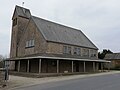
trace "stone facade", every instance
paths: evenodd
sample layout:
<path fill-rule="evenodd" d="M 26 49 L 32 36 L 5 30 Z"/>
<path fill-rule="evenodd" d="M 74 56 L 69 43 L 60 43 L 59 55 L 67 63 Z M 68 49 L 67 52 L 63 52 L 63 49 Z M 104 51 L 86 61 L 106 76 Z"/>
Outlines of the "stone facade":
<path fill-rule="evenodd" d="M 70 45 L 58 43 L 50 42 L 48 42 L 47 45 L 47 49 L 46 53 L 51 54 L 64 54 L 64 52 L 63 47 L 66 46 L 71 47 L 71 54 L 69 54 L 75 56 L 77 55 L 75 54 L 74 53 L 74 48 L 78 48 L 78 46 Z M 78 55 L 76 56 L 82 57 L 90 58 L 93 59 L 97 59 L 98 57 L 98 51 L 94 49 L 88 48 L 84 48 L 79 46 L 80 50 L 80 55 Z M 87 53 L 87 55 L 84 54 Z"/>
<path fill-rule="evenodd" d="M 67 27 L 57 24 L 47 21 L 43 21 L 45 20 L 37 18 L 38 19 L 40 20 L 36 20 L 36 18 L 32 16 L 28 9 L 25 9 L 21 7 L 18 6 L 17 5 L 13 15 L 12 22 L 13 22 L 12 29 L 11 44 L 10 59 L 15 62 L 12 63 L 15 65 L 12 65 L 14 69 L 11 69 L 20 72 L 42 73 L 62 73 L 85 72 L 89 72 L 93 71 L 98 70 L 98 65 L 97 61 L 93 61 L 97 59 L 98 59 L 98 50 L 96 46 L 81 32 L 76 30 L 74 32 L 70 29 L 72 29 L 72 28 Z M 48 35 L 49 34 L 53 34 L 53 33 L 57 36 L 54 32 L 58 33 L 57 31 L 53 32 L 51 30 L 51 27 L 53 24 L 55 25 L 54 28 L 56 30 L 60 28 L 65 29 L 69 29 L 76 35 L 74 36 L 70 35 L 74 38 L 76 38 L 78 34 L 82 36 L 81 40 L 83 40 L 81 44 L 79 41 L 79 38 L 76 44 L 80 44 L 79 45 L 75 45 L 72 41 L 70 41 L 74 44 L 64 43 L 64 39 L 63 42 L 49 40 L 49 38 L 47 38 L 47 35 L 50 37 L 52 37 L 53 36 Z M 58 60 L 56 57 L 63 58 L 63 59 Z M 41 21 L 39 27 L 39 24 L 35 24 Z M 41 29 L 42 29 L 46 30 L 46 32 L 42 31 Z M 62 34 L 66 36 L 65 33 L 62 32 Z M 39 56 L 43 57 L 45 58 L 39 58 Z M 51 26 L 46 23 L 52 24 L 51 25 Z M 50 29 L 49 31 L 48 31 L 45 29 Z M 43 24 L 44 28 L 40 28 L 42 27 Z M 48 58 L 51 56 L 53 58 Z M 55 37 L 54 36 L 53 39 L 54 40 Z M 84 43 L 84 39 L 86 40 Z M 68 36 L 70 33 L 69 31 Z M 57 28 L 55 27 L 58 26 Z M 70 38 L 66 39 L 67 40 Z M 78 59 L 80 60 L 75 60 Z M 90 48 L 89 46 L 90 44 Z M 27 56 L 27 60 L 26 58 Z"/>
<path fill-rule="evenodd" d="M 104 59 L 111 61 L 110 65 L 109 66 L 109 68 L 114 69 L 120 69 L 120 53 L 109 53 L 111 54 L 106 54 Z M 108 65 L 106 63 L 105 67 L 107 67 Z"/>
<path fill-rule="evenodd" d="M 84 67 L 84 63 L 83 61 L 79 62 L 81 61 L 74 61 L 73 64 L 73 72 L 92 72 L 100 70 L 98 68 L 98 63 L 96 62 L 94 62 L 95 66 L 94 68 L 93 62 L 85 62 L 85 70 Z M 26 60 L 21 60 L 20 63 L 20 72 L 28 72 L 35 73 L 39 73 L 39 59 L 33 59 L 29 60 L 29 71 L 27 71 L 28 69 L 28 61 Z M 41 65 L 42 65 L 41 68 L 41 73 L 57 73 L 57 60 L 49 59 L 40 59 L 42 60 Z M 59 73 L 72 73 L 72 62 L 69 60 L 59 60 Z M 17 67 L 18 66 L 18 62 L 16 60 L 16 65 Z M 18 67 L 15 68 L 15 71 L 18 71 Z"/>
<path fill-rule="evenodd" d="M 120 60 L 111 60 L 110 67 L 112 69 L 119 69 L 120 67 Z"/>
<path fill-rule="evenodd" d="M 19 16 L 18 16 L 16 11 L 15 11 L 12 19 L 14 24 L 14 19 L 17 19 L 17 24 L 13 26 L 12 27 L 11 47 L 10 56 L 11 58 L 16 57 L 22 57 L 31 55 L 36 54 L 42 53 L 55 54 L 64 54 L 63 49 L 64 46 L 68 46 L 71 47 L 71 55 L 74 55 L 74 48 L 77 47 L 75 48 L 79 47 L 81 49 L 80 52 L 80 56 L 79 54 L 80 58 L 82 56 L 86 56 L 88 58 L 92 58 L 97 59 L 97 49 L 92 49 L 87 47 L 83 47 L 71 45 L 63 44 L 64 43 L 50 42 L 46 41 L 44 37 L 40 31 L 38 29 L 34 22 L 31 18 L 27 18 Z M 26 42 L 30 40 L 34 40 L 35 46 L 33 47 L 27 48 L 26 46 Z"/>

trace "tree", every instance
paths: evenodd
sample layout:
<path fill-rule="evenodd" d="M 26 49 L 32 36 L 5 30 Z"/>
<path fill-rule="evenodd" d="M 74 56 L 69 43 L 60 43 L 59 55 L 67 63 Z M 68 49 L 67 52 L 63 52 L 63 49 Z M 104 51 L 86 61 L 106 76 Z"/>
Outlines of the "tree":
<path fill-rule="evenodd" d="M 0 68 L 4 67 L 3 66 L 3 62 L 2 62 L 4 58 L 2 57 L 4 56 L 0 55 Z"/>
<path fill-rule="evenodd" d="M 1 54 L 0 57 L 0 63 L 3 59 L 3 56 Z"/>
<path fill-rule="evenodd" d="M 107 51 L 107 49 L 103 49 L 103 51 L 102 52 L 98 52 L 98 58 L 100 59 L 104 59 L 105 55 L 107 54 L 114 53 L 108 49 Z"/>

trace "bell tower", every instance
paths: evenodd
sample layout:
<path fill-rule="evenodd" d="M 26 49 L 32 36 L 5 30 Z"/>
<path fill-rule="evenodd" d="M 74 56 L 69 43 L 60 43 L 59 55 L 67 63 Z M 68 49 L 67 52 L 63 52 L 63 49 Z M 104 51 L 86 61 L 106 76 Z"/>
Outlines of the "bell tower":
<path fill-rule="evenodd" d="M 12 21 L 12 26 L 11 39 L 11 43 L 10 54 L 10 58 L 14 58 L 17 57 L 18 49 L 21 39 L 22 35 L 24 32 L 30 19 L 31 15 L 30 10 L 19 6 L 16 6 L 13 14 Z"/>

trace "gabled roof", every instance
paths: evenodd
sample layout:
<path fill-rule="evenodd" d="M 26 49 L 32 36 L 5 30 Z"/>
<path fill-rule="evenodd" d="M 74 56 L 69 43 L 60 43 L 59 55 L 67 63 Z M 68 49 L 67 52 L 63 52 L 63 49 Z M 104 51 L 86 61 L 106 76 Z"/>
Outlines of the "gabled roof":
<path fill-rule="evenodd" d="M 105 58 L 103 59 L 112 60 L 118 60 L 119 59 L 120 61 L 120 53 L 114 53 L 112 54 L 106 54 Z"/>
<path fill-rule="evenodd" d="M 26 18 L 30 18 L 31 16 L 30 10 L 16 5 L 15 10 L 17 12 L 18 16 L 21 16 Z M 15 12 L 14 11 L 14 13 L 15 13 Z M 13 15 L 14 17 L 14 14 Z"/>
<path fill-rule="evenodd" d="M 40 31 L 43 35 L 47 41 L 57 42 L 59 43 L 63 43 L 67 44 L 80 46 L 85 47 L 94 48 L 92 49 L 97 49 L 97 47 L 81 32 L 81 30 L 79 30 L 72 28 L 62 25 L 56 23 L 43 19 L 33 16 L 32 17 L 32 18 Z"/>
<path fill-rule="evenodd" d="M 83 34 L 81 30 L 79 30 L 72 28 L 62 25 L 56 23 L 43 19 L 33 16 L 31 14 L 29 9 L 21 8 L 23 7 L 16 6 L 16 10 L 18 14 L 19 15 L 25 17 L 30 17 L 28 18 L 32 17 L 31 18 L 34 22 L 39 30 L 47 41 L 55 42 L 60 43 L 68 44 L 73 45 L 84 47 L 92 48 L 94 49 L 98 49 L 87 37 Z"/>

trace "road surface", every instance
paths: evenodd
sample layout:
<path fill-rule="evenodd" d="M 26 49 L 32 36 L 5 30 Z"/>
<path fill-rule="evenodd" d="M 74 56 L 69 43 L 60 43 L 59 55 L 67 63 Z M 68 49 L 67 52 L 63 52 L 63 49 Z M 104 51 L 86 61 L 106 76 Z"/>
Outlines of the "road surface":
<path fill-rule="evenodd" d="M 67 80 L 54 82 L 43 84 L 36 85 L 25 87 L 23 87 L 15 90 L 120 90 L 120 74 L 109 74 L 111 75 L 106 75 L 96 76 L 83 78 L 77 79 Z"/>

